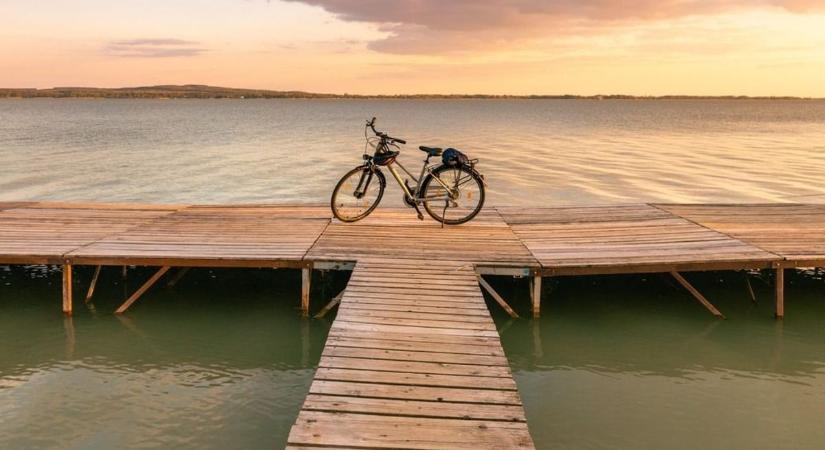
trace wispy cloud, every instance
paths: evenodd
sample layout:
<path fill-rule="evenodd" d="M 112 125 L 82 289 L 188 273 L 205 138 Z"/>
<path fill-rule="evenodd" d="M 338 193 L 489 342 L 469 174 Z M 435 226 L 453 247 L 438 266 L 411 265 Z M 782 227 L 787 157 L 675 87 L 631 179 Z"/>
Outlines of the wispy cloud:
<path fill-rule="evenodd" d="M 199 42 L 179 39 L 163 38 L 146 38 L 142 39 L 120 40 L 109 42 L 104 48 L 104 52 L 109 55 L 121 57 L 148 58 L 157 58 L 190 57 L 199 55 L 207 51 Z"/>
<path fill-rule="evenodd" d="M 392 53 L 426 53 L 487 47 L 511 43 L 526 39 L 593 30 L 634 22 L 673 19 L 689 16 L 716 14 L 756 8 L 781 9 L 797 13 L 813 11 L 825 11 L 825 0 L 502 0 L 398 0 L 391 2 L 380 0 L 287 0 L 319 6 L 344 20 L 374 23 L 387 33 L 387 38 L 370 43 L 370 49 Z"/>

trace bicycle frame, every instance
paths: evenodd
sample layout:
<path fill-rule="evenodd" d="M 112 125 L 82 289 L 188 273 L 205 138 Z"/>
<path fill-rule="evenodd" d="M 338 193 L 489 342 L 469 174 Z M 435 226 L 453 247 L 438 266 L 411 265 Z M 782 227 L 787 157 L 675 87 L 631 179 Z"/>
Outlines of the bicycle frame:
<path fill-rule="evenodd" d="M 385 165 L 393 177 L 409 199 L 416 204 L 419 204 L 426 200 L 438 200 L 440 199 L 449 200 L 453 199 L 455 188 L 447 185 L 434 171 L 440 164 L 430 164 L 429 160 L 431 156 L 428 155 L 424 161 L 419 175 L 417 178 L 399 162 L 395 160 Z M 363 184 L 364 190 L 368 186 L 372 178 L 372 173 L 378 167 L 373 160 L 374 156 L 391 151 L 390 146 L 400 149 L 392 140 L 387 141 L 387 136 L 379 133 L 375 133 L 379 136 L 380 140 L 375 147 L 375 152 L 373 157 L 369 157 L 366 153 L 364 157 L 370 169 L 369 174 L 365 180 L 363 174 L 356 191 L 356 196 Z M 425 173 L 431 175 L 435 181 L 439 183 L 445 190 L 447 194 L 425 198 L 421 196 L 422 183 L 425 178 Z M 408 176 L 416 183 L 414 192 L 411 192 L 399 173 L 394 166 L 396 163 L 407 176 Z M 367 127 L 372 127 L 372 123 L 368 123 Z"/>
<path fill-rule="evenodd" d="M 408 197 L 417 203 L 420 203 L 426 199 L 420 196 L 422 184 L 425 177 L 425 173 L 433 175 L 433 179 L 439 183 L 448 192 L 452 192 L 453 188 L 445 184 L 438 176 L 433 174 L 434 169 L 439 164 L 429 164 L 428 158 L 424 163 L 418 177 L 416 177 L 405 168 L 400 162 L 396 161 L 387 165 L 387 168 L 399 185 Z M 414 193 L 409 191 L 408 187 L 394 166 L 396 163 L 405 174 L 409 176 L 416 184 Z M 444 196 L 434 197 L 430 199 L 437 199 L 441 198 L 448 199 L 450 194 Z"/>

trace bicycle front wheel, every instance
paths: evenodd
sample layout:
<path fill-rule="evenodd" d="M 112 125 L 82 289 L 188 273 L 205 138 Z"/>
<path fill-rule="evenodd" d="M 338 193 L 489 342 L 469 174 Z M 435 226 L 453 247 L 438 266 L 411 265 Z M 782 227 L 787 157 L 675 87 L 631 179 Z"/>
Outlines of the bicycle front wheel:
<path fill-rule="evenodd" d="M 383 195 L 386 185 L 386 179 L 379 169 L 371 169 L 365 166 L 360 166 L 347 173 L 336 185 L 331 198 L 331 208 L 335 217 L 344 222 L 354 222 L 362 219 L 371 213 L 378 205 Z"/>
<path fill-rule="evenodd" d="M 446 166 L 441 166 L 427 176 L 422 184 L 422 189 L 425 209 L 429 215 L 439 222 L 452 225 L 465 223 L 475 217 L 482 209 L 485 199 L 485 191 L 483 181 L 475 171 L 463 166 L 456 167 Z"/>

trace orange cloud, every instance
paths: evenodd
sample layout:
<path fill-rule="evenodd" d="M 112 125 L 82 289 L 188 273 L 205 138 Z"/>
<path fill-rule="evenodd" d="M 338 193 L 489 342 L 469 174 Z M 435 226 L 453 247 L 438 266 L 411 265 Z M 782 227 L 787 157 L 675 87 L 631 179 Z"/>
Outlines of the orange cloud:
<path fill-rule="evenodd" d="M 388 37 L 369 43 L 370 49 L 390 53 L 428 53 L 491 47 L 528 38 L 580 32 L 584 29 L 599 29 L 625 21 L 673 19 L 688 16 L 715 14 L 732 11 L 760 8 L 780 8 L 794 12 L 825 10 L 825 0 L 557 0 L 495 0 L 489 1 L 467 0 L 401 0 L 390 2 L 379 0 L 287 0 L 318 6 L 346 21 L 377 23 Z"/>

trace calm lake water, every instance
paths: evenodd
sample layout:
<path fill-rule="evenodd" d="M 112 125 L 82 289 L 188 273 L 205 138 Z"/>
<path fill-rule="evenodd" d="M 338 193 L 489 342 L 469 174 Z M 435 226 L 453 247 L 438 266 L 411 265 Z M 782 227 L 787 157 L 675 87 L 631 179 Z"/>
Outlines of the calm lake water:
<path fill-rule="evenodd" d="M 480 170 L 488 177 L 491 204 L 568 204 L 646 201 L 793 201 L 815 198 L 825 202 L 825 101 L 738 101 L 406 100 L 92 100 L 44 99 L 36 100 L 0 100 L 0 199 L 78 199 L 168 202 L 242 202 L 327 201 L 333 186 L 345 171 L 359 163 L 364 144 L 363 120 L 377 115 L 379 129 L 410 141 L 400 161 L 416 168 L 422 158 L 417 145 L 453 146 L 481 159 Z M 400 205 L 400 189 L 392 185 L 386 200 Z"/>
<path fill-rule="evenodd" d="M 256 100 L 252 101 L 46 100 L 0 100 L 0 200 L 51 199 L 168 202 L 325 202 L 339 175 L 358 163 L 363 146 L 363 120 L 377 115 L 379 128 L 410 141 L 401 160 L 415 167 L 420 161 L 417 144 L 455 146 L 478 158 L 490 184 L 491 205 L 596 204 L 643 201 L 825 201 L 825 101 L 724 101 Z M 257 449 L 281 447 L 307 390 L 331 322 L 298 318 L 299 275 L 296 271 L 194 270 L 175 287 L 154 289 L 123 318 L 110 313 L 149 271 L 133 270 L 125 282 L 117 269 L 105 270 L 93 303 L 83 307 L 81 293 L 93 273 L 78 268 L 76 317 L 67 321 L 60 313 L 60 272 L 47 268 L 0 268 L 0 449 Z M 786 321 L 773 320 L 770 278 L 752 274 L 759 303 L 752 304 L 738 272 L 689 276 L 729 318 L 716 321 L 678 286 L 660 277 L 587 277 L 546 282 L 543 319 L 510 321 L 491 305 L 524 400 L 532 433 L 539 448 L 612 449 L 819 449 L 825 444 L 825 297 L 821 273 L 788 274 Z M 494 286 L 524 312 L 529 304 L 525 280 L 493 279 Z M 346 284 L 346 273 L 313 280 L 313 303 L 316 307 Z M 391 185 L 384 201 L 400 204 L 400 190 Z"/>

